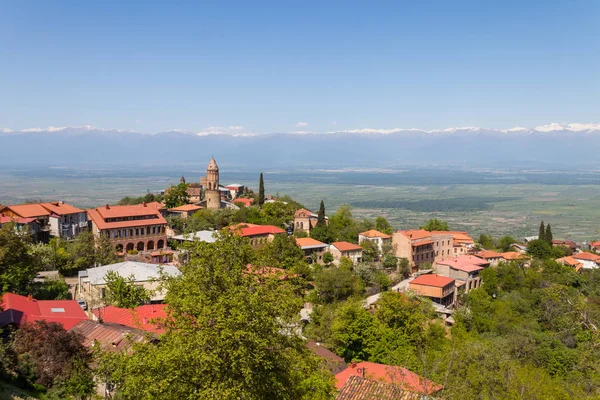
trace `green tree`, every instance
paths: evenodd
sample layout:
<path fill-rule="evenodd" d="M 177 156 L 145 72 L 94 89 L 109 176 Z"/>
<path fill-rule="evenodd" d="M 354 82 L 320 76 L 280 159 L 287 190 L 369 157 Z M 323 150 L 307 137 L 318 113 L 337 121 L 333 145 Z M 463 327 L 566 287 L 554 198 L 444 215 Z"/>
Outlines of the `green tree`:
<path fill-rule="evenodd" d="M 386 254 L 383 259 L 383 267 L 386 269 L 396 269 L 398 265 L 398 258 L 395 256 L 391 254 Z"/>
<path fill-rule="evenodd" d="M 66 282 L 61 276 L 57 278 L 46 278 L 43 282 L 39 283 L 32 284 L 31 292 L 34 298 L 38 300 L 67 300 L 71 299 L 71 294 L 68 286 Z"/>
<path fill-rule="evenodd" d="M 380 216 L 375 219 L 375 229 L 381 232 L 389 235 L 393 233 L 393 230 L 391 226 L 387 220 L 383 217 Z"/>
<path fill-rule="evenodd" d="M 548 244 L 552 245 L 553 236 L 550 223 L 548 223 L 546 227 L 545 234 L 544 238 Z"/>
<path fill-rule="evenodd" d="M 362 260 L 366 262 L 373 262 L 379 258 L 379 249 L 377 244 L 373 241 L 365 240 L 360 245 L 362 249 Z"/>
<path fill-rule="evenodd" d="M 133 275 L 127 278 L 120 276 L 116 271 L 109 271 L 105 276 L 106 287 L 108 292 L 106 303 L 121 308 L 133 308 L 150 302 L 151 297 L 151 293 L 141 285 L 136 285 Z"/>
<path fill-rule="evenodd" d="M 434 218 L 429 220 L 426 224 L 420 227 L 420 229 L 423 229 L 427 231 L 448 231 L 449 229 L 448 223 L 444 221 L 442 221 L 436 218 Z"/>
<path fill-rule="evenodd" d="M 325 207 L 324 202 L 325 201 L 321 200 L 319 210 L 317 216 L 318 214 L 317 222 L 316 226 L 325 226 L 326 224 L 325 211 Z"/>
<path fill-rule="evenodd" d="M 540 259 L 545 259 L 551 256 L 552 246 L 544 239 L 538 239 L 529 242 L 527 246 L 527 251 L 529 255 L 535 258 Z"/>
<path fill-rule="evenodd" d="M 190 261 L 182 267 L 182 274 L 166 281 L 166 301 L 169 306 L 169 317 L 166 323 L 166 331 L 157 343 L 135 344 L 133 353 L 120 355 L 109 378 L 118 386 L 121 395 L 126 399 L 325 399 L 333 398 L 332 377 L 321 368 L 321 362 L 305 347 L 301 338 L 294 334 L 298 313 L 303 301 L 294 294 L 294 288 L 286 281 L 273 277 L 258 275 L 247 270 L 247 265 L 253 258 L 252 249 L 246 239 L 227 234 L 215 243 L 193 243 Z"/>
<path fill-rule="evenodd" d="M 545 240 L 545 234 L 546 236 L 545 229 L 544 221 L 541 221 L 540 227 L 539 228 L 538 239 L 541 240 Z"/>
<path fill-rule="evenodd" d="M 410 264 L 408 259 L 404 257 L 403 257 L 399 259 L 398 266 L 398 271 L 402 276 L 406 277 L 406 276 L 410 275 L 411 271 Z"/>
<path fill-rule="evenodd" d="M 357 281 L 355 276 L 350 270 L 343 268 L 326 268 L 316 274 L 315 279 L 315 289 L 320 301 L 323 303 L 330 303 L 336 301 L 343 300 L 353 295 L 357 292 Z"/>
<path fill-rule="evenodd" d="M 299 262 L 304 262 L 304 253 L 302 249 L 296 245 L 295 238 L 284 234 L 276 235 L 272 242 L 268 243 L 260 248 L 257 252 L 257 266 L 262 266 L 277 267 L 286 269 L 290 268 Z"/>
<path fill-rule="evenodd" d="M 493 237 L 490 235 L 482 234 L 479 236 L 478 243 L 485 249 L 491 249 L 496 247 L 494 241 Z"/>
<path fill-rule="evenodd" d="M 323 263 L 328 266 L 334 261 L 334 257 L 332 253 L 328 251 L 323 254 Z"/>
<path fill-rule="evenodd" d="M 6 223 L 0 229 L 0 290 L 3 292 L 13 291 L 20 292 L 35 278 L 39 270 L 39 265 L 29 252 L 30 235 L 15 231 L 14 223 Z"/>
<path fill-rule="evenodd" d="M 171 186 L 168 190 L 164 198 L 166 208 L 173 208 L 181 206 L 189 203 L 190 199 L 189 195 L 187 191 L 189 186 L 188 184 L 182 182 L 177 185 Z"/>
<path fill-rule="evenodd" d="M 117 254 L 115 248 L 109 238 L 103 235 L 96 239 L 96 245 L 94 251 L 94 262 L 100 265 L 108 265 L 116 263 L 122 260 L 122 257 Z"/>
<path fill-rule="evenodd" d="M 368 310 L 364 308 L 360 302 L 355 302 L 347 302 L 338 308 L 331 330 L 331 336 L 335 353 L 344 358 L 346 362 L 369 360 L 371 354 L 371 350 L 377 343 L 380 339 L 381 331 L 379 323 Z"/>
<path fill-rule="evenodd" d="M 516 242 L 514 238 L 511 236 L 502 236 L 498 241 L 498 247 L 504 252 L 506 252 L 510 250 L 512 244 Z"/>
<path fill-rule="evenodd" d="M 50 240 L 48 246 L 50 250 L 50 266 L 52 270 L 57 270 L 64 274 L 68 274 L 72 269 L 72 259 L 67 248 L 67 242 L 59 238 L 55 237 Z"/>
<path fill-rule="evenodd" d="M 263 174 L 261 171 L 259 181 L 259 183 L 258 204 L 261 208 L 265 202 L 265 191 Z"/>

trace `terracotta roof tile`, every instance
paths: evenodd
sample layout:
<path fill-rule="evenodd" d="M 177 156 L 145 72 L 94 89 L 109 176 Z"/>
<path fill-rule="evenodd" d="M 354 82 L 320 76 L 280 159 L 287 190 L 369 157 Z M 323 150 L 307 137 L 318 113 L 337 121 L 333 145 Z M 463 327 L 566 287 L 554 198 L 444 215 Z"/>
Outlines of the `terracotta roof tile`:
<path fill-rule="evenodd" d="M 326 247 L 328 245 L 324 243 L 312 238 L 296 238 L 296 243 L 299 247 L 304 248 Z"/>
<path fill-rule="evenodd" d="M 512 251 L 513 252 L 507 252 L 501 253 L 502 257 L 503 258 L 508 261 L 521 260 L 530 258 L 526 255 L 522 254 L 521 253 Z"/>
<path fill-rule="evenodd" d="M 46 203 L 41 203 L 41 206 L 53 213 L 61 216 L 70 214 L 86 212 L 83 210 L 68 204 L 59 202 L 48 202 Z"/>
<path fill-rule="evenodd" d="M 131 227 L 158 225 L 166 224 L 167 222 L 158 210 L 160 203 L 153 203 L 153 205 L 109 206 L 108 210 L 105 206 L 87 210 L 88 216 L 97 227 L 102 230 L 107 229 L 115 229 Z M 153 218 L 136 219 L 110 222 L 105 221 L 106 218 L 125 218 L 129 217 L 138 218 L 144 216 L 152 216 Z M 110 217 L 104 216 L 105 215 L 110 215 Z"/>
<path fill-rule="evenodd" d="M 466 272 L 473 272 L 483 270 L 485 266 L 486 268 L 490 263 L 478 257 L 472 256 L 461 256 L 453 258 L 435 262 L 440 265 L 444 265 L 448 266 L 453 269 Z"/>
<path fill-rule="evenodd" d="M 72 332 L 76 332 L 84 337 L 83 345 L 90 348 L 94 343 L 98 343 L 102 349 L 116 351 L 114 352 L 128 351 L 134 343 L 148 340 L 147 334 L 143 331 L 126 326 L 112 323 L 100 323 L 96 321 L 87 320 L 80 322 L 71 329 Z"/>
<path fill-rule="evenodd" d="M 2 297 L 2 309 L 4 310 L 0 315 L 0 325 L 30 323 L 39 320 L 44 320 L 48 322 L 56 322 L 61 324 L 65 329 L 69 329 L 81 321 L 89 319 L 76 300 L 39 300 L 11 293 L 5 293 Z"/>
<path fill-rule="evenodd" d="M 454 279 L 434 274 L 425 274 L 421 275 L 409 282 L 409 286 L 413 284 L 437 287 L 444 287 L 450 283 L 454 282 Z"/>
<path fill-rule="evenodd" d="M 391 236 L 383 233 L 374 229 L 372 229 L 358 234 L 367 237 L 380 237 L 384 239 L 388 239 L 392 237 Z"/>
<path fill-rule="evenodd" d="M 51 212 L 39 204 L 23 204 L 21 205 L 5 206 L 3 210 L 9 210 L 18 215 L 25 218 L 32 217 L 49 216 Z"/>
<path fill-rule="evenodd" d="M 582 252 L 581 253 L 573 254 L 572 257 L 579 260 L 592 261 L 596 262 L 600 262 L 600 256 L 592 253 Z"/>
<path fill-rule="evenodd" d="M 412 240 L 425 239 L 430 239 L 431 237 L 431 233 L 422 229 L 418 229 L 420 230 L 405 230 L 403 231 L 401 230 L 397 232 L 402 234 L 406 237 Z"/>
<path fill-rule="evenodd" d="M 380 382 L 396 385 L 403 389 L 417 393 L 424 394 L 432 394 L 441 390 L 443 386 L 424 378 L 413 372 L 401 367 L 369 362 L 360 362 L 351 365 L 345 370 L 336 375 L 336 388 L 341 389 L 351 376 L 357 376 Z"/>
<path fill-rule="evenodd" d="M 333 246 L 341 252 L 356 251 L 362 251 L 362 247 L 358 245 L 351 243 L 343 241 L 339 241 L 341 242 L 333 242 L 331 245 Z"/>
<path fill-rule="evenodd" d="M 378 382 L 353 375 L 354 376 L 350 376 L 338 394 L 335 400 L 370 400 L 374 399 L 383 400 L 422 400 L 421 394 L 410 392 L 395 385 Z"/>
<path fill-rule="evenodd" d="M 181 206 L 169 209 L 169 211 L 183 212 L 196 211 L 204 208 L 205 207 L 195 205 L 193 204 L 186 204 Z"/>

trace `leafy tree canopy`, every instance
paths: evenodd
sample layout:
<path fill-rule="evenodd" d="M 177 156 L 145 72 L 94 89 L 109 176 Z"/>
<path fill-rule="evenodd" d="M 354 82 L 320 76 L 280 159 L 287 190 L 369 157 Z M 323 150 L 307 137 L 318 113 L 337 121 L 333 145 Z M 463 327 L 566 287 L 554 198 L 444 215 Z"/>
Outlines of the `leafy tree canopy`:
<path fill-rule="evenodd" d="M 444 221 L 442 221 L 436 218 L 434 218 L 429 220 L 426 224 L 420 227 L 420 229 L 423 229 L 427 231 L 448 231 L 449 229 L 448 223 Z"/>

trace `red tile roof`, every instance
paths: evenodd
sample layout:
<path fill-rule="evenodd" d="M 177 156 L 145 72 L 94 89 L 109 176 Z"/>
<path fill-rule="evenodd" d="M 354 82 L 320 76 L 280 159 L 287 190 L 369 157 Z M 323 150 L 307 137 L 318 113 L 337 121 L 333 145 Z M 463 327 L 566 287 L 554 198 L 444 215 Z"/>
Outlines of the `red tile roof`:
<path fill-rule="evenodd" d="M 526 255 L 522 254 L 518 252 L 513 251 L 511 252 L 507 252 L 501 253 L 502 257 L 503 258 L 508 261 L 521 260 L 530 258 Z"/>
<path fill-rule="evenodd" d="M 376 237 L 380 237 L 384 239 L 388 239 L 392 237 L 391 236 L 383 233 L 374 229 L 372 229 L 358 234 L 367 237 L 372 237 L 372 238 Z"/>
<path fill-rule="evenodd" d="M 484 266 L 489 266 L 488 262 L 480 258 L 472 256 L 459 256 L 461 257 L 452 258 L 435 262 L 439 265 L 444 265 L 448 266 L 453 269 L 469 273 L 482 270 L 484 269 Z"/>
<path fill-rule="evenodd" d="M 199 210 L 204 208 L 205 207 L 195 205 L 193 204 L 186 204 L 181 206 L 169 209 L 169 211 L 175 211 L 186 212 Z"/>
<path fill-rule="evenodd" d="M 420 230 L 403 230 L 405 231 L 400 230 L 397 232 L 402 234 L 406 237 L 412 240 L 425 239 L 431 238 L 431 233 L 422 229 L 418 229 Z"/>
<path fill-rule="evenodd" d="M 488 250 L 482 250 L 474 255 L 483 259 L 487 259 L 502 258 L 502 254 L 494 251 Z"/>
<path fill-rule="evenodd" d="M 590 242 L 590 246 L 593 248 L 599 248 L 600 246 L 600 241 L 596 241 L 594 242 Z"/>
<path fill-rule="evenodd" d="M 241 235 L 243 237 L 249 237 L 263 235 L 274 234 L 278 234 L 285 233 L 285 231 L 278 227 L 270 225 L 260 225 L 245 223 L 239 223 L 241 224 L 232 225 L 226 228 L 231 230 L 237 234 Z"/>
<path fill-rule="evenodd" d="M 68 204 L 60 202 L 48 202 L 46 203 L 41 203 L 42 208 L 43 207 L 52 213 L 61 216 L 70 214 L 86 212 L 83 210 Z"/>
<path fill-rule="evenodd" d="M 454 241 L 458 244 L 474 244 L 474 242 L 473 238 L 468 235 L 467 232 L 463 231 L 432 231 L 431 234 L 448 234 L 452 236 Z"/>
<path fill-rule="evenodd" d="M 600 256 L 592 253 L 582 252 L 581 253 L 573 254 L 572 257 L 579 260 L 592 261 L 596 262 L 600 262 Z"/>
<path fill-rule="evenodd" d="M 254 199 L 248 198 L 238 198 L 233 201 L 234 205 L 236 203 L 240 203 L 247 207 L 251 206 L 254 202 Z"/>
<path fill-rule="evenodd" d="M 434 274 L 425 274 L 421 275 L 409 282 L 409 285 L 415 284 L 418 285 L 422 285 L 429 286 L 438 287 L 442 288 L 454 282 L 454 279 Z"/>
<path fill-rule="evenodd" d="M 336 397 L 336 400 L 371 400 L 375 399 L 380 400 L 422 400 L 422 394 L 407 391 L 395 385 L 383 383 L 364 378 L 354 375 L 348 378 Z"/>
<path fill-rule="evenodd" d="M 578 273 L 581 268 L 585 265 L 581 262 L 572 257 L 568 256 L 560 258 L 556 260 L 556 262 L 573 267 Z"/>
<path fill-rule="evenodd" d="M 361 376 L 368 379 L 380 382 L 397 385 L 403 389 L 422 394 L 432 394 L 441 390 L 443 386 L 426 379 L 413 372 L 398 366 L 392 366 L 368 362 L 360 362 L 351 365 L 345 370 L 336 375 L 336 388 L 340 390 L 351 376 Z"/>
<path fill-rule="evenodd" d="M 162 321 L 166 318 L 165 304 L 157 304 L 155 305 L 145 305 L 137 307 L 133 309 L 119 308 L 112 306 L 93 310 L 92 312 L 104 322 L 114 323 L 131 327 L 149 332 L 160 333 L 164 332 Z"/>
<path fill-rule="evenodd" d="M 149 203 L 146 205 L 112 206 L 104 206 L 87 210 L 88 216 L 97 227 L 102 230 L 155 225 L 166 224 L 166 221 L 159 211 L 160 203 Z M 116 218 L 141 217 L 144 216 L 153 216 L 154 218 L 139 219 L 111 222 L 106 222 L 105 218 Z"/>
<path fill-rule="evenodd" d="M 356 251 L 362 251 L 362 247 L 358 245 L 343 241 L 339 241 L 341 242 L 333 242 L 332 245 L 333 246 L 341 252 Z"/>
<path fill-rule="evenodd" d="M 111 350 L 117 352 L 128 351 L 134 343 L 148 340 L 148 334 L 141 330 L 136 329 L 123 325 L 108 323 L 100 323 L 96 321 L 87 320 L 81 321 L 70 330 L 84 336 L 83 345 L 90 348 L 96 342 L 104 350 Z"/>
<path fill-rule="evenodd" d="M 48 322 L 56 322 L 61 324 L 67 330 L 74 326 L 80 321 L 89 319 L 76 300 L 36 300 L 32 298 L 11 293 L 5 293 L 2 297 L 2 309 L 4 310 L 0 315 L 0 325 L 30 323 L 39 320 L 44 320 Z"/>
<path fill-rule="evenodd" d="M 300 247 L 302 248 L 307 247 L 323 247 L 328 245 L 324 243 L 312 238 L 296 238 L 296 244 Z"/>
<path fill-rule="evenodd" d="M 3 224 L 13 222 L 19 224 L 28 224 L 32 222 L 36 221 L 36 218 L 27 218 L 17 217 L 15 218 L 7 216 L 3 214 L 0 214 L 0 225 Z"/>
<path fill-rule="evenodd" d="M 23 204 L 21 205 L 5 206 L 2 210 L 10 210 L 15 214 L 21 217 L 28 218 L 32 217 L 49 216 L 51 212 L 39 204 Z"/>

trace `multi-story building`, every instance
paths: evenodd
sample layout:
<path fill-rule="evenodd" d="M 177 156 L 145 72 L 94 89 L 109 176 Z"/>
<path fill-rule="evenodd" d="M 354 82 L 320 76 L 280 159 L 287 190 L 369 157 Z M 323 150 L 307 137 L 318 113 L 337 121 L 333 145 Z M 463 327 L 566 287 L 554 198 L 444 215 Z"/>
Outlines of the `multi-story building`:
<path fill-rule="evenodd" d="M 440 275 L 448 277 L 456 280 L 455 285 L 466 293 L 475 288 L 480 287 L 481 283 L 480 271 L 489 266 L 490 263 L 478 257 L 472 256 L 459 256 L 461 257 L 452 258 L 436 262 L 436 272 Z"/>
<path fill-rule="evenodd" d="M 424 274 L 426 275 L 421 275 L 409 282 L 409 289 L 414 291 L 422 296 L 430 298 L 434 302 L 446 307 L 453 305 L 455 300 L 455 279 L 434 274 Z"/>
<path fill-rule="evenodd" d="M 422 229 L 417 230 L 407 230 L 395 232 L 392 237 L 392 242 L 395 249 L 395 255 L 400 258 L 406 258 L 409 262 L 409 264 L 414 272 L 418 271 L 420 265 L 427 263 L 433 264 L 435 261 L 435 255 L 434 242 L 429 232 Z"/>
<path fill-rule="evenodd" d="M 35 240 L 46 242 L 52 237 L 58 237 L 62 239 L 71 239 L 81 232 L 87 229 L 87 215 L 85 211 L 65 203 L 61 202 L 48 202 L 44 203 L 25 204 L 9 206 L 5 206 L 0 209 L 0 213 L 17 221 L 23 221 L 32 218 L 38 222 L 33 233 Z"/>
<path fill-rule="evenodd" d="M 51 213 L 49 218 L 50 228 L 50 235 L 64 239 L 72 239 L 80 233 L 88 229 L 88 221 L 86 211 L 80 209 L 65 203 L 61 201 L 62 202 L 55 202 L 41 203 L 41 205 Z"/>
<path fill-rule="evenodd" d="M 367 231 L 359 233 L 358 237 L 358 241 L 359 245 L 367 241 L 376 243 L 380 254 L 383 254 L 384 247 L 388 246 L 392 246 L 392 236 L 385 234 L 374 229 L 372 229 Z"/>
<path fill-rule="evenodd" d="M 303 208 L 296 211 L 294 217 L 294 232 L 304 232 L 309 234 L 311 229 L 314 228 L 317 223 L 318 219 L 318 215 L 309 210 Z M 326 222 L 328 225 L 328 217 L 325 217 Z"/>
<path fill-rule="evenodd" d="M 142 251 L 166 248 L 166 232 L 167 222 L 160 212 L 161 203 L 153 203 L 143 203 L 139 205 L 113 206 L 108 205 L 91 209 L 87 211 L 92 227 L 93 234 L 98 238 L 102 236 L 109 238 L 118 252 Z"/>

